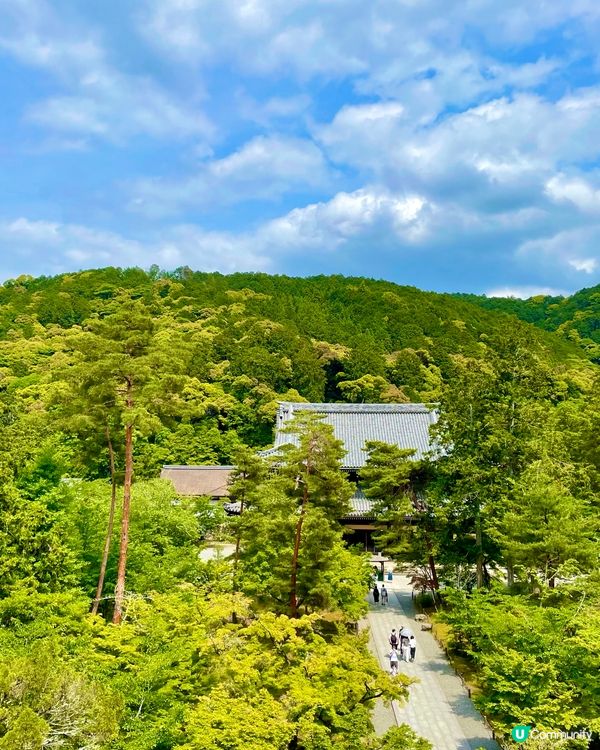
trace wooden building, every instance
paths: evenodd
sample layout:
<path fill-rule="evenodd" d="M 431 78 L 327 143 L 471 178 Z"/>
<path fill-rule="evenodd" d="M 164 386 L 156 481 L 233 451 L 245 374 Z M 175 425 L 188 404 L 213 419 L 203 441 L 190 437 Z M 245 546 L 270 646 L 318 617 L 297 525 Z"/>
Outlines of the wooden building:
<path fill-rule="evenodd" d="M 362 492 L 359 479 L 360 473 L 366 462 L 365 442 L 370 441 L 380 441 L 396 445 L 401 448 L 414 450 L 416 459 L 422 458 L 430 448 L 429 428 L 437 420 L 437 413 L 423 404 L 402 403 L 398 404 L 291 403 L 280 402 L 276 418 L 274 447 L 261 452 L 264 456 L 274 455 L 284 443 L 293 442 L 294 436 L 283 431 L 299 411 L 310 411 L 322 415 L 324 423 L 332 425 L 335 436 L 343 442 L 346 454 L 342 462 L 342 468 L 356 485 L 356 490 L 350 501 L 350 512 L 340 520 L 347 530 L 347 539 L 350 544 L 358 544 L 372 550 L 371 532 L 375 529 L 375 516 L 372 503 Z M 227 483 L 233 467 L 229 466 L 163 466 L 161 478 L 171 479 L 178 495 L 206 495 L 220 501 L 228 495 Z M 233 515 L 240 510 L 235 503 L 225 503 L 225 510 Z"/>

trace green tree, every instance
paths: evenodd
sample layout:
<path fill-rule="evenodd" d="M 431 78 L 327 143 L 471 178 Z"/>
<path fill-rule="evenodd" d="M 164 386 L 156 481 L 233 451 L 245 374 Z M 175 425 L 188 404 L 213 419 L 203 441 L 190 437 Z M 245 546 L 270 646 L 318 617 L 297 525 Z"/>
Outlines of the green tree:
<path fill-rule="evenodd" d="M 431 590 L 437 590 L 439 585 L 435 559 L 436 536 L 435 513 L 424 494 L 426 471 L 420 462 L 411 459 L 416 451 L 377 441 L 371 441 L 366 443 L 367 461 L 359 476 L 367 497 L 375 499 L 380 523 L 376 538 L 382 549 L 397 560 L 424 566 L 428 569 Z"/>
<path fill-rule="evenodd" d="M 77 579 L 78 569 L 77 556 L 67 543 L 67 520 L 61 510 L 52 509 L 41 499 L 31 500 L 23 498 L 7 476 L 7 469 L 0 467 L 0 597 L 19 589 L 54 591 L 74 585 Z"/>
<path fill-rule="evenodd" d="M 309 511 L 314 509 L 325 523 L 321 527 L 326 531 L 332 529 L 347 508 L 352 488 L 341 471 L 340 464 L 343 454 L 342 442 L 334 438 L 332 426 L 322 423 L 318 415 L 307 412 L 300 412 L 285 431 L 296 438 L 298 445 L 290 443 L 282 447 L 282 465 L 280 472 L 285 484 L 286 495 L 297 504 L 298 512 L 295 524 L 289 591 L 290 616 L 298 616 L 298 573 L 303 527 Z"/>
<path fill-rule="evenodd" d="M 122 294 L 108 309 L 107 314 L 88 320 L 85 331 L 72 341 L 78 355 L 78 370 L 80 374 L 77 391 L 78 398 L 88 400 L 95 411 L 103 407 L 112 414 L 116 414 L 123 433 L 123 451 L 124 461 L 122 514 L 113 621 L 118 624 L 122 618 L 125 593 L 125 580 L 129 539 L 129 527 L 134 465 L 134 445 L 135 431 L 145 432 L 160 426 L 159 415 L 178 409 L 173 396 L 182 390 L 184 384 L 187 348 L 183 339 L 179 336 L 175 354 L 169 347 L 178 332 L 163 331 L 155 321 L 152 309 L 141 300 L 133 300 Z"/>
<path fill-rule="evenodd" d="M 535 579 L 540 573 L 544 582 L 554 588 L 557 575 L 569 576 L 596 568 L 600 562 L 597 542 L 598 520 L 591 512 L 589 501 L 572 491 L 574 467 L 568 467 L 565 462 L 547 457 L 533 463 L 527 467 L 517 482 L 514 495 L 516 501 L 503 518 L 504 546 L 510 559 L 525 570 L 526 574 Z"/>
<path fill-rule="evenodd" d="M 242 445 L 234 455 L 234 468 L 229 477 L 229 495 L 231 502 L 239 503 L 239 516 L 241 517 L 251 501 L 252 494 L 265 478 L 267 473 L 267 463 L 251 449 Z M 236 530 L 233 575 L 235 589 L 240 553 L 241 536 L 238 528 Z"/>
<path fill-rule="evenodd" d="M 528 339 L 515 333 L 494 341 L 494 348 L 485 345 L 486 359 L 476 360 L 454 357 L 454 378 L 444 387 L 440 407 L 440 419 L 433 432 L 438 452 L 435 463 L 437 482 L 432 488 L 438 499 L 436 505 L 444 515 L 448 542 L 457 544 L 453 553 L 457 558 L 464 557 L 475 563 L 477 584 L 480 588 L 489 576 L 487 564 L 497 562 L 501 557 L 498 528 L 509 504 L 513 486 L 528 460 L 528 441 L 535 430 L 543 421 L 554 396 L 552 376 L 539 360 Z M 510 574 L 512 570 L 512 560 L 506 560 Z"/>
<path fill-rule="evenodd" d="M 0 661 L 0 748 L 30 748 L 37 750 L 43 748 L 73 750 L 84 747 L 100 750 L 116 737 L 118 730 L 119 699 L 99 684 L 85 679 L 66 666 L 48 645 L 35 646 L 31 655 Z"/>
<path fill-rule="evenodd" d="M 275 474 L 255 489 L 249 509 L 240 520 L 241 550 L 241 585 L 244 590 L 256 596 L 266 595 L 280 607 L 285 606 L 292 617 L 298 616 L 299 608 L 334 606 L 341 598 L 343 572 L 341 560 L 345 553 L 341 539 L 341 528 L 338 521 L 347 511 L 352 488 L 339 467 L 343 453 L 340 441 L 334 438 L 332 428 L 324 424 L 319 416 L 303 410 L 294 418 L 287 431 L 293 441 L 281 447 L 275 460 Z M 358 572 L 355 565 L 350 567 L 366 585 L 367 578 L 361 563 Z"/>

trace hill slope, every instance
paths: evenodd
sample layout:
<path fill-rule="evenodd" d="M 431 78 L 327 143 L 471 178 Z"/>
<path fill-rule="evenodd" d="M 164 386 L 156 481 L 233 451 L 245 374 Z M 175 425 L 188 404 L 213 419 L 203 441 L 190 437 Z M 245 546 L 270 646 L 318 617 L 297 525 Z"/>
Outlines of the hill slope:
<path fill-rule="evenodd" d="M 72 341 L 87 319 L 105 316 L 119 306 L 121 297 L 142 300 L 161 334 L 166 353 L 178 358 L 176 341 L 187 340 L 186 375 L 195 380 L 187 411 L 146 435 L 138 470 L 141 475 L 155 476 L 161 463 L 196 463 L 229 461 L 233 448 L 240 440 L 257 446 L 270 443 L 277 399 L 295 400 L 369 402 L 438 401 L 442 383 L 452 377 L 454 355 L 479 358 L 503 345 L 506 332 L 519 337 L 563 383 L 559 389 L 578 389 L 591 367 L 580 348 L 550 332 L 543 331 L 503 313 L 452 296 L 429 293 L 387 282 L 337 276 L 305 278 L 251 274 L 196 273 L 184 268 L 173 273 L 109 268 L 47 278 L 21 277 L 0 287 L 0 396 L 7 422 L 18 412 L 43 412 L 53 383 L 60 381 L 73 356 Z"/>
<path fill-rule="evenodd" d="M 491 298 L 475 295 L 456 295 L 457 297 L 478 305 L 485 309 L 508 313 L 548 331 L 555 331 L 565 338 L 579 344 L 593 361 L 600 363 L 600 284 L 594 287 L 583 289 L 568 297 L 535 296 L 525 300 L 514 298 Z"/>

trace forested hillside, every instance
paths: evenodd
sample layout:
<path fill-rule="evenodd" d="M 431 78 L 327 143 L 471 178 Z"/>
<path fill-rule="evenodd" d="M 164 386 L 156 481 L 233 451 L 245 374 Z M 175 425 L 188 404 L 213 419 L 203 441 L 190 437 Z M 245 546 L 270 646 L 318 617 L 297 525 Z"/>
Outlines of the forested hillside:
<path fill-rule="evenodd" d="M 479 305 L 485 309 L 508 313 L 548 331 L 555 331 L 565 338 L 580 345 L 589 357 L 596 363 L 600 362 L 600 285 L 591 288 L 583 289 L 568 297 L 536 296 L 524 300 L 516 298 L 499 298 L 462 294 L 456 296 Z"/>
<path fill-rule="evenodd" d="M 155 331 L 160 331 L 160 352 L 173 363 L 183 356 L 193 392 L 188 395 L 191 413 L 161 418 L 161 426 L 149 431 L 147 447 L 138 472 L 154 477 L 161 462 L 197 463 L 227 461 L 237 440 L 261 446 L 270 442 L 275 400 L 282 397 L 322 401 L 438 401 L 441 386 L 451 369 L 453 354 L 481 357 L 507 329 L 515 329 L 514 320 L 447 295 L 428 293 L 388 282 L 338 277 L 295 278 L 250 274 L 221 275 L 192 272 L 185 268 L 171 274 L 111 268 L 49 278 L 22 278 L 6 283 L 0 290 L 1 362 L 6 411 L 13 412 L 22 398 L 30 404 L 61 377 L 86 322 L 108 314 L 124 295 L 142 303 Z M 547 364 L 564 377 L 564 387 L 571 390 L 588 377 L 580 350 L 562 339 L 522 325 L 517 327 Z"/>
<path fill-rule="evenodd" d="M 271 471 L 254 449 L 270 444 L 277 400 L 418 401 L 439 403 L 438 460 L 419 464 L 376 443 L 363 486 L 382 506 L 382 547 L 408 566 L 444 610 L 458 651 L 478 666 L 481 706 L 502 733 L 513 723 L 533 722 L 548 728 L 598 726 L 600 658 L 598 616 L 598 518 L 600 410 L 597 369 L 575 343 L 457 298 L 365 279 L 281 277 L 106 269 L 48 278 L 22 278 L 3 284 L 0 296 L 0 749 L 127 750 L 428 750 L 429 745 L 404 727 L 376 737 L 369 717 L 376 697 L 405 699 L 407 679 L 384 674 L 350 625 L 363 613 L 370 572 L 364 554 L 345 546 L 339 520 L 353 491 L 339 467 L 343 447 L 317 418 L 296 422 L 299 444 L 283 453 Z M 206 498 L 178 498 L 169 484 L 157 479 L 162 463 L 227 463 L 235 465 L 230 495 L 244 506 L 239 520 L 230 520 Z M 236 549 L 232 562 L 202 562 L 199 549 L 213 539 L 227 539 Z M 408 508 L 418 522 L 407 527 L 407 477 L 422 485 L 428 502 Z"/>

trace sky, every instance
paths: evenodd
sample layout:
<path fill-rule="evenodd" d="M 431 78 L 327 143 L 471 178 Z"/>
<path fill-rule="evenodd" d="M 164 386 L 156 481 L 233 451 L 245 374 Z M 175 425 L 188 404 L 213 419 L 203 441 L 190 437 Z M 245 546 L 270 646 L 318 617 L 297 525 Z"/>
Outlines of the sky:
<path fill-rule="evenodd" d="M 113 265 L 221 271 L 260 271 L 303 276 L 334 273 L 383 278 L 425 289 L 522 296 L 568 293 L 600 283 L 600 4 L 597 0 L 104 0 L 98 3 L 72 0 L 0 0 L 0 281 L 24 274 L 45 275 Z"/>

